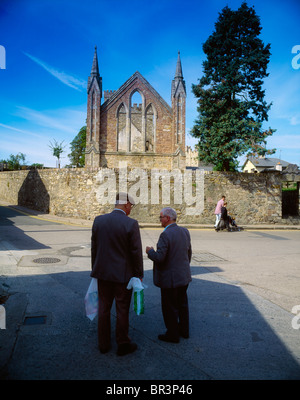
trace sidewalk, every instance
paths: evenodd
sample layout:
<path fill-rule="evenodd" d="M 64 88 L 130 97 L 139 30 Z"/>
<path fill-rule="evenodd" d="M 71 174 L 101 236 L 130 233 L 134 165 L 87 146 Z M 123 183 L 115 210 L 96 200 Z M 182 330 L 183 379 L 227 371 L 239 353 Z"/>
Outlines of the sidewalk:
<path fill-rule="evenodd" d="M 63 217 L 55 215 L 43 213 L 20 206 L 16 205 L 10 205 L 6 202 L 0 201 L 0 205 L 9 206 L 17 210 L 38 218 L 46 219 L 50 221 L 65 223 L 72 225 L 75 225 L 88 227 L 92 227 L 93 221 L 92 221 L 70 217 Z M 281 224 L 261 224 L 241 225 L 244 230 L 300 230 L 300 223 L 295 225 Z M 189 229 L 209 229 L 214 230 L 213 224 L 196 224 L 179 224 Z M 162 226 L 158 223 L 140 223 L 140 228 L 159 228 Z"/>

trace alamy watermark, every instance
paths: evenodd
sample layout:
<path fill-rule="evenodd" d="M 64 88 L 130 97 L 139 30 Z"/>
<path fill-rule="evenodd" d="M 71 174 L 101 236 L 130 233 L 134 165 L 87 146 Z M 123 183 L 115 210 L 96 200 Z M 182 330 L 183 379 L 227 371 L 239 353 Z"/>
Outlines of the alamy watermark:
<path fill-rule="evenodd" d="M 292 49 L 292 54 L 296 54 L 297 55 L 293 57 L 292 62 L 292 68 L 296 70 L 298 70 L 300 67 L 300 45 L 294 45 Z"/>
<path fill-rule="evenodd" d="M 4 46 L 0 45 L 0 69 L 6 69 L 6 51 Z"/>
<path fill-rule="evenodd" d="M 6 329 L 6 311 L 3 305 L 0 305 L 0 329 Z"/>
<path fill-rule="evenodd" d="M 111 204 L 115 204 L 116 192 L 127 192 L 133 197 L 135 204 L 152 205 L 162 204 L 167 205 L 185 205 L 186 215 L 201 215 L 204 209 L 204 170 L 198 169 L 194 171 L 190 170 L 181 171 L 180 169 L 166 170 L 153 169 L 149 170 L 138 168 L 128 169 L 127 162 L 120 162 L 118 169 L 103 168 L 97 174 L 96 179 L 99 184 L 96 194 L 97 201 L 102 205 Z"/>
<path fill-rule="evenodd" d="M 293 314 L 296 314 L 296 316 L 292 318 L 292 322 L 291 322 L 293 330 L 294 329 L 300 329 L 300 305 L 295 305 L 291 310 Z"/>

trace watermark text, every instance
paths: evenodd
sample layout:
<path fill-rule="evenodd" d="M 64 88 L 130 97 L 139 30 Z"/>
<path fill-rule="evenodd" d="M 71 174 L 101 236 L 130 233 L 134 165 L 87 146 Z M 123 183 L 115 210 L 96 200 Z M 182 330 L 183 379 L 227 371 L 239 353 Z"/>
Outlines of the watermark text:
<path fill-rule="evenodd" d="M 0 45 L 0 69 L 6 69 L 6 51 L 4 46 Z"/>
<path fill-rule="evenodd" d="M 6 311 L 3 305 L 0 305 L 0 329 L 6 329 Z"/>
<path fill-rule="evenodd" d="M 292 68 L 296 70 L 298 70 L 300 67 L 300 45 L 294 45 L 292 49 L 292 54 L 296 54 L 297 55 L 292 58 Z"/>
<path fill-rule="evenodd" d="M 96 194 L 97 201 L 102 205 L 111 204 L 115 204 L 116 192 L 127 192 L 133 197 L 135 204 L 168 205 L 185 205 L 186 215 L 198 215 L 202 214 L 204 207 L 204 170 L 183 170 L 178 169 L 168 170 L 153 169 L 147 170 L 140 168 L 135 168 L 128 170 L 126 162 L 120 162 L 118 169 L 105 168 L 100 170 L 96 177 L 99 184 Z"/>
<path fill-rule="evenodd" d="M 300 305 L 295 305 L 292 309 L 292 313 L 295 314 L 296 314 L 296 316 L 292 318 L 292 322 L 291 322 L 293 330 L 294 329 L 300 329 Z"/>

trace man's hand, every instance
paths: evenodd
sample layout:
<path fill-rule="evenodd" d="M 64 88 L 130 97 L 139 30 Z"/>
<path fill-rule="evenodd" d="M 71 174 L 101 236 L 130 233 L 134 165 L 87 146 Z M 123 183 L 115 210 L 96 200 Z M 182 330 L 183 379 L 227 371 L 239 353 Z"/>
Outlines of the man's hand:
<path fill-rule="evenodd" d="M 148 252 L 152 249 L 154 248 L 152 247 L 146 246 L 146 252 L 148 255 Z"/>

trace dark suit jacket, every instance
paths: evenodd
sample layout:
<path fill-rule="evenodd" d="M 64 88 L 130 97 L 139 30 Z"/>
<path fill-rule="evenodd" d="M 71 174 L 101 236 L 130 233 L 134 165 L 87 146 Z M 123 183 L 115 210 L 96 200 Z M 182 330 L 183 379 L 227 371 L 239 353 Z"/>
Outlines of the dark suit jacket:
<path fill-rule="evenodd" d="M 153 277 L 155 285 L 161 288 L 173 288 L 187 285 L 191 280 L 190 262 L 192 253 L 190 236 L 189 232 L 186 228 L 180 227 L 176 224 L 172 224 L 163 231 L 160 236 L 157 245 L 157 252 L 153 249 L 148 252 L 148 257 L 154 261 Z"/>
<path fill-rule="evenodd" d="M 92 266 L 92 271 L 91 276 L 98 279 L 115 282 L 126 283 L 133 277 L 143 278 L 143 265 L 142 246 L 140 232 L 138 224 L 136 220 L 129 217 L 120 210 L 116 209 L 110 213 L 102 215 L 95 218 L 92 229 L 92 242 L 91 246 Z"/>

